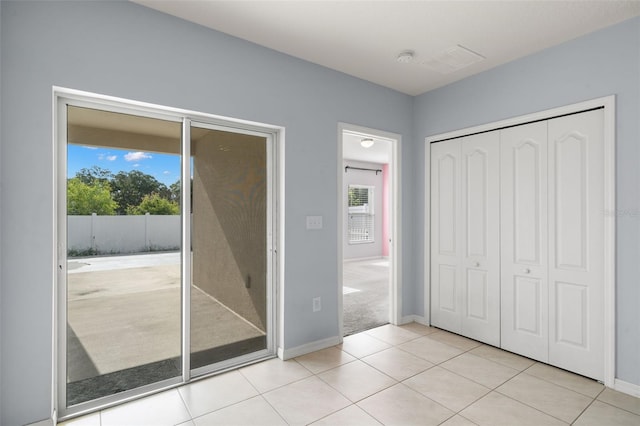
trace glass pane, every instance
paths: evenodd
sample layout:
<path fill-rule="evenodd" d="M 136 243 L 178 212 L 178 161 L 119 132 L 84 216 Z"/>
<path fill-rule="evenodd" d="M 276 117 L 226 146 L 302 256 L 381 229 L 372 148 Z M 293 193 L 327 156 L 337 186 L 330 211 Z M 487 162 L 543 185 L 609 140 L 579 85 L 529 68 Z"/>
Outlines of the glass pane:
<path fill-rule="evenodd" d="M 374 243 L 374 230 L 375 226 L 374 219 L 374 187 L 370 186 L 356 185 L 349 185 L 348 190 L 348 235 L 350 244 L 367 243 Z"/>
<path fill-rule="evenodd" d="M 84 108 L 68 107 L 67 182 L 67 381 L 67 406 L 73 405 L 181 375 L 181 325 L 180 256 L 181 234 L 179 205 L 181 124 L 167 121 Z"/>
<path fill-rule="evenodd" d="M 192 271 L 191 294 L 191 365 L 193 369 L 267 348 L 266 338 L 267 324 L 266 203 L 267 199 L 266 168 L 266 138 L 194 127 L 191 131 L 192 179 Z"/>

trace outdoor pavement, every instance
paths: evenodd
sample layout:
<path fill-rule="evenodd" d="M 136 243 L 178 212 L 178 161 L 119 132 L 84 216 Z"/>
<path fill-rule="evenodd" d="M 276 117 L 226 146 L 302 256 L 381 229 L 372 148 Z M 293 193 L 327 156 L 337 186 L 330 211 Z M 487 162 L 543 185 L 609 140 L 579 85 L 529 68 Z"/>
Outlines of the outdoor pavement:
<path fill-rule="evenodd" d="M 69 382 L 181 356 L 181 316 L 180 253 L 153 253 L 138 255 L 77 258 L 68 261 L 68 324 L 69 328 L 68 361 L 68 378 Z M 191 349 L 196 352 L 264 335 L 263 332 L 196 287 L 192 286 Z"/>

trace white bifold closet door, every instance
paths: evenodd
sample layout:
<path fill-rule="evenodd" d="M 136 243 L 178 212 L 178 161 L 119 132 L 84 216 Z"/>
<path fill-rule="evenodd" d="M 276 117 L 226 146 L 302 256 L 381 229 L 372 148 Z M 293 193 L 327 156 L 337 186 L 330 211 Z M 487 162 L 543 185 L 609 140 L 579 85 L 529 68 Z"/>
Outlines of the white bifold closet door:
<path fill-rule="evenodd" d="M 432 324 L 445 329 L 498 346 L 500 342 L 500 295 L 499 202 L 500 144 L 498 132 L 490 132 L 437 143 L 431 146 L 431 195 L 433 199 L 431 217 L 431 242 Z"/>
<path fill-rule="evenodd" d="M 502 348 L 519 353 L 543 362 L 548 362 L 549 335 L 548 330 L 548 232 L 547 181 L 548 170 L 547 151 L 547 121 L 509 128 L 501 131 L 501 269 L 501 289 L 502 297 L 501 336 Z"/>
<path fill-rule="evenodd" d="M 502 348 L 597 379 L 603 379 L 603 261 L 604 185 L 603 154 L 603 110 L 595 110 L 512 128 L 501 131 L 501 173 L 502 201 L 501 206 Z"/>
<path fill-rule="evenodd" d="M 549 120 L 548 125 L 549 159 L 549 304 L 549 363 L 600 380 L 604 380 L 604 287 L 604 190 L 603 109 Z"/>

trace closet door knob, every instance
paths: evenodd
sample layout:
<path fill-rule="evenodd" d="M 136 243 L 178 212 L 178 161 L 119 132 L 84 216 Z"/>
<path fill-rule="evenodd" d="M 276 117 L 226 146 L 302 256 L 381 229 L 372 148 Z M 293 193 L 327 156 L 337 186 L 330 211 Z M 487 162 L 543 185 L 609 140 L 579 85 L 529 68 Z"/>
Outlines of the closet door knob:
<path fill-rule="evenodd" d="M 531 272 L 529 268 L 525 268 L 524 271 L 525 274 L 529 274 Z"/>
<path fill-rule="evenodd" d="M 479 262 L 475 262 L 474 265 L 475 267 L 479 267 L 480 265 L 480 263 Z"/>

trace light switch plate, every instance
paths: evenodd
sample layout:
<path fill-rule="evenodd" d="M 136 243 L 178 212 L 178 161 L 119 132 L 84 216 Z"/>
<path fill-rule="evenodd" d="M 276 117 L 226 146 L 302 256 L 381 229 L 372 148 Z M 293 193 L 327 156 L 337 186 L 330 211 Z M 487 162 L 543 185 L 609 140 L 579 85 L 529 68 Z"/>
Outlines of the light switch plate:
<path fill-rule="evenodd" d="M 306 229 L 309 230 L 315 230 L 322 229 L 323 227 L 323 220 L 322 216 L 307 216 L 306 219 Z"/>

